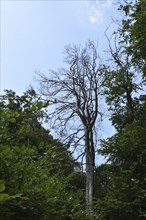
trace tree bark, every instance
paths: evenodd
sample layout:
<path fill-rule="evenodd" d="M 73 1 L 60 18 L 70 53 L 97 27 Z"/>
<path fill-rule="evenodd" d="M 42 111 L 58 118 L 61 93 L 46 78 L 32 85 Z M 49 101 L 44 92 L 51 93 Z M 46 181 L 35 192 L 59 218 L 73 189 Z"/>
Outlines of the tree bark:
<path fill-rule="evenodd" d="M 86 155 L 86 203 L 89 208 L 92 209 L 93 197 L 93 186 L 94 170 L 94 146 L 92 145 L 93 143 L 92 134 L 92 130 L 90 131 L 85 131 L 85 139 Z"/>

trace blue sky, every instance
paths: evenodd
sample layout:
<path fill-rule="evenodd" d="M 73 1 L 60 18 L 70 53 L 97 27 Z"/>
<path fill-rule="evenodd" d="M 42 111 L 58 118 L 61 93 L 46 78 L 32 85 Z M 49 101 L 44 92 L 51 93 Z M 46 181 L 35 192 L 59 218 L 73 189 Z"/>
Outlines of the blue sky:
<path fill-rule="evenodd" d="M 64 46 L 71 44 L 85 43 L 89 39 L 94 40 L 99 42 L 99 50 L 102 51 L 106 46 L 106 42 L 104 34 L 105 30 L 111 22 L 112 17 L 116 17 L 117 12 L 116 9 L 117 7 L 112 3 L 117 1 L 116 0 L 78 1 L 79 0 L 57 1 L 39 1 L 31 0 L 33 1 L 9 0 L 2 0 L 1 3 L 1 94 L 4 89 L 11 89 L 20 94 L 28 88 L 30 84 L 35 84 L 34 80 L 35 70 L 39 70 L 46 73 L 48 69 L 56 69 L 63 66 L 62 62 Z"/>
<path fill-rule="evenodd" d="M 61 1 L 63 0 L 53 1 L 49 0 L 44 1 L 38 0 L 39 1 L 32 0 L 28 1 L 24 0 L 8 0 L 2 0 L 1 3 L 1 92 L 2 94 L 4 89 L 12 89 L 19 95 L 29 88 L 30 84 L 36 88 L 37 84 L 34 80 L 35 70 L 39 70 L 42 72 L 47 73 L 48 69 L 53 69 L 55 70 L 63 66 L 63 54 L 64 46 L 71 44 L 77 44 L 81 43 L 83 44 L 89 39 L 96 41 L 98 41 L 99 51 L 102 55 L 102 51 L 107 48 L 107 44 L 104 33 L 106 29 L 112 22 L 112 18 L 117 18 L 118 14 L 116 5 L 113 4 L 117 2 L 117 0 L 85 0 L 80 1 L 78 0 L 72 0 Z M 104 123 L 101 128 L 103 127 L 104 133 L 107 132 L 107 136 L 113 131 L 106 123 L 107 131 L 106 131 Z"/>

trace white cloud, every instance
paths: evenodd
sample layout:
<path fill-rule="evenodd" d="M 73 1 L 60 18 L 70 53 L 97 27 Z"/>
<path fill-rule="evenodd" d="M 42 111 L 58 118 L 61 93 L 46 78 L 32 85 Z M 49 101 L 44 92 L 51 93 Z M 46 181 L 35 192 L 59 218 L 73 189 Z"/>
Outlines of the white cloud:
<path fill-rule="evenodd" d="M 112 4 L 113 2 L 113 0 L 97 0 L 95 1 L 97 6 L 101 7 L 101 9 L 109 8 Z"/>
<path fill-rule="evenodd" d="M 91 5 L 90 10 L 89 21 L 94 24 L 95 23 L 99 22 L 100 24 L 102 21 L 102 13 L 101 15 L 100 11 L 97 10 L 96 7 L 92 6 Z"/>
<path fill-rule="evenodd" d="M 90 1 L 86 1 L 86 7 L 88 11 L 88 18 L 89 20 L 92 24 L 97 23 L 102 23 L 104 19 L 104 18 L 103 14 L 105 10 L 111 6 L 113 2 L 113 0 L 97 0 L 93 1 L 89 0 Z"/>

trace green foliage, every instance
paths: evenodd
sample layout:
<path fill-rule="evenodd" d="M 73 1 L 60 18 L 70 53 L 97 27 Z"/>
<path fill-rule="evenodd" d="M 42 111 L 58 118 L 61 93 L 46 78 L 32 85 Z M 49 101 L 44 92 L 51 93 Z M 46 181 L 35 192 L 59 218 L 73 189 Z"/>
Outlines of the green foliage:
<path fill-rule="evenodd" d="M 103 143 L 103 147 L 101 151 L 102 155 L 107 155 L 110 163 L 110 172 L 108 172 L 109 178 L 109 183 L 107 191 L 107 194 L 105 194 L 104 199 L 97 200 L 97 205 L 101 215 L 107 213 L 105 218 L 112 219 L 144 219 L 143 216 L 146 210 L 146 187 L 144 179 L 145 179 L 146 167 L 146 152 L 145 148 L 146 144 L 146 139 L 145 135 L 146 131 L 146 127 L 139 126 L 133 125 L 125 127 L 125 129 L 111 138 L 107 141 Z M 104 209 L 102 208 L 104 205 Z"/>
<path fill-rule="evenodd" d="M 46 118 L 46 112 L 44 108 L 45 104 L 41 102 L 34 91 L 29 91 L 18 97 L 13 91 L 6 91 L 5 95 L 1 97 L 0 107 L 1 115 L 0 156 L 0 171 L 1 177 L 5 182 L 5 187 L 1 181 L 0 183 L 1 190 L 5 190 L 5 193 L 1 193 L 0 198 L 4 201 L 1 210 L 3 214 L 3 219 L 11 220 L 12 215 L 15 220 L 16 219 L 46 220 L 51 219 L 71 219 L 81 208 L 80 201 L 83 200 L 83 194 L 82 189 L 78 190 L 73 184 L 74 175 L 74 163 L 71 154 L 64 145 L 61 144 L 58 140 L 54 140 L 47 130 L 42 127 L 42 123 Z"/>
<path fill-rule="evenodd" d="M 2 203 L 6 201 L 9 197 L 9 195 L 5 193 L 2 192 L 6 189 L 5 188 L 4 181 L 0 180 L 0 203 Z"/>
<path fill-rule="evenodd" d="M 120 10 L 125 11 L 125 16 L 122 22 L 122 27 L 117 33 L 119 40 L 119 46 L 113 48 L 113 44 L 110 50 L 113 63 L 108 66 L 105 71 L 105 83 L 104 81 L 106 101 L 111 115 L 110 120 L 118 132 L 106 140 L 102 140 L 100 152 L 107 160 L 107 164 L 100 167 L 96 170 L 97 174 L 96 181 L 98 187 L 95 202 L 95 208 L 97 215 L 100 220 L 144 220 L 146 216 L 146 184 L 145 180 L 146 166 L 146 110 L 145 84 L 144 80 L 145 76 L 146 53 L 145 55 L 146 35 L 145 29 L 146 19 L 146 1 L 142 0 L 128 1 L 121 2 Z"/>
<path fill-rule="evenodd" d="M 122 2 L 119 8 L 120 10 L 124 11 L 125 15 L 124 19 L 122 21 L 122 28 L 120 32 L 122 37 L 123 37 L 123 41 L 126 41 L 127 47 L 127 52 L 132 56 L 132 60 L 133 64 L 134 65 L 138 67 L 142 70 L 144 78 L 146 75 L 146 1 L 144 0 L 137 0 L 132 2 L 129 2 L 129 4 L 126 0 L 125 4 Z"/>

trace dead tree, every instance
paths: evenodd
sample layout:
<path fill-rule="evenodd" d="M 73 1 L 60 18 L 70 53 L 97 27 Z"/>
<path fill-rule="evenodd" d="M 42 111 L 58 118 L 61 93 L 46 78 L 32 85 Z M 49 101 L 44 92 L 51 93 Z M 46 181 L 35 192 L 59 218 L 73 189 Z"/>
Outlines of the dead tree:
<path fill-rule="evenodd" d="M 65 62 L 67 64 L 67 68 L 58 70 L 57 72 L 53 71 L 49 72 L 48 76 L 43 74 L 39 74 L 39 80 L 41 87 L 41 93 L 50 100 L 52 101 L 52 105 L 49 105 L 50 109 L 50 117 L 53 121 L 54 125 L 57 129 L 62 131 L 61 135 L 67 139 L 70 144 L 75 146 L 80 146 L 81 143 L 83 151 L 81 155 L 85 153 L 86 163 L 86 201 L 88 206 L 92 205 L 93 197 L 93 181 L 95 161 L 95 135 L 94 130 L 99 113 L 99 98 L 102 81 L 101 76 L 102 65 L 99 61 L 95 44 L 89 40 L 85 46 L 86 47 L 76 46 L 69 46 L 65 48 L 66 55 Z M 69 135 L 66 137 L 65 131 L 69 132 L 69 128 L 71 130 Z M 52 107 L 54 100 L 56 104 Z"/>

